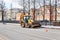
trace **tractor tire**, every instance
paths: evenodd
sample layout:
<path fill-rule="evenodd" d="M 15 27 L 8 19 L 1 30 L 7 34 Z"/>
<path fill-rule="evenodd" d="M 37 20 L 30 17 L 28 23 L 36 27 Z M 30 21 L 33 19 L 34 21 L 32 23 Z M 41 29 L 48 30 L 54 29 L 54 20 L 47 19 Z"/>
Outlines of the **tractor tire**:
<path fill-rule="evenodd" d="M 24 28 L 25 28 L 25 24 L 23 23 L 20 25 Z"/>
<path fill-rule="evenodd" d="M 30 25 L 26 24 L 25 23 L 25 28 L 30 28 Z"/>
<path fill-rule="evenodd" d="M 32 26 L 31 24 L 31 28 L 34 28 L 33 24 Z"/>

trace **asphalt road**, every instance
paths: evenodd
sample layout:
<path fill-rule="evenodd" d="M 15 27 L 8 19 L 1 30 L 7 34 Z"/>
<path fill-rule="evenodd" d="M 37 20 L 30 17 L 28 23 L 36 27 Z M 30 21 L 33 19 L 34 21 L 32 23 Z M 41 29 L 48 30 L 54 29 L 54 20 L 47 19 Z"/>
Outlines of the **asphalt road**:
<path fill-rule="evenodd" d="M 11 40 L 60 40 L 60 30 L 56 29 L 48 29 L 47 28 L 48 32 L 46 32 L 46 28 L 34 28 L 36 29 L 32 28 L 22 28 L 19 24 L 15 24 L 9 23 L 11 24 L 7 23 L 9 24 L 4 24 L 0 23 L 0 35 L 3 35 L 6 39 Z M 0 38 L 1 38 L 1 37 L 0 36 Z"/>

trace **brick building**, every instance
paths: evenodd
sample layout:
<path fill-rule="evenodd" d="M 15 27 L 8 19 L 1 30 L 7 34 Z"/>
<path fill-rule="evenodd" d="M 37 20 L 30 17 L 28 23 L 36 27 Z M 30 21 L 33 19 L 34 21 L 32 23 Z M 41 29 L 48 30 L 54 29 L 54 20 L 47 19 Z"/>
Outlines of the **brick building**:
<path fill-rule="evenodd" d="M 44 6 L 42 6 L 38 9 L 35 9 L 35 15 L 35 20 L 43 20 L 43 15 L 45 20 L 49 20 L 50 22 L 50 6 L 49 5 L 45 5 L 45 9 L 44 11 Z M 54 22 L 55 18 L 55 7 L 53 6 L 51 6 L 52 10 L 51 8 L 52 13 L 51 20 L 53 20 Z M 60 7 L 57 7 L 57 20 L 60 20 Z M 30 13 L 33 18 L 34 14 L 33 15 L 34 10 L 33 12 L 34 9 L 32 9 L 31 8 Z M 44 14 L 45 12 L 45 16 Z"/>

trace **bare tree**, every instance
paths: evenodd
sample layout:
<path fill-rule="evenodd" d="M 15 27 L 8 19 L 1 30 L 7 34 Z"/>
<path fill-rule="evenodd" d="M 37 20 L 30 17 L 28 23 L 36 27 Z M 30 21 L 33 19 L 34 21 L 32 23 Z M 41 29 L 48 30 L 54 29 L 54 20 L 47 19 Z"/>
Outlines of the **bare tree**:
<path fill-rule="evenodd" d="M 44 9 L 43 20 L 45 20 L 45 0 L 44 1 Z"/>
<path fill-rule="evenodd" d="M 11 7 L 10 12 L 10 20 L 9 18 L 10 22 L 12 18 L 12 2 L 10 6 Z"/>
<path fill-rule="evenodd" d="M 57 21 L 57 0 L 55 0 L 55 21 Z"/>
<path fill-rule="evenodd" d="M 5 4 L 2 0 L 1 7 L 2 17 L 2 21 L 4 24 L 4 14 L 5 8 Z"/>

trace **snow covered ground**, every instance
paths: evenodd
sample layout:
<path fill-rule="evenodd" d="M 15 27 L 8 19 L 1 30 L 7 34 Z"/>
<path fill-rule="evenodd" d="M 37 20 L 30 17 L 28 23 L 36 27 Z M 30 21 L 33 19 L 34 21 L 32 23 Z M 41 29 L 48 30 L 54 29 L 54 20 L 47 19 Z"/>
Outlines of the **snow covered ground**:
<path fill-rule="evenodd" d="M 46 25 L 42 25 L 42 27 L 49 28 L 60 28 L 60 26 L 56 26 Z"/>

